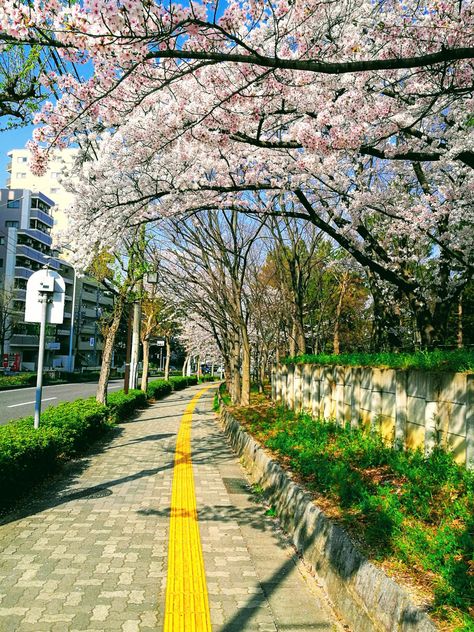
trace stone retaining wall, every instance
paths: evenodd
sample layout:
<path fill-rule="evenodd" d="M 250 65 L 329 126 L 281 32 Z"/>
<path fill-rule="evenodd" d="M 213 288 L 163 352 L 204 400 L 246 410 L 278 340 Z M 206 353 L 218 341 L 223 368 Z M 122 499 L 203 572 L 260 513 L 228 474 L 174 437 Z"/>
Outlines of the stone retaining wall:
<path fill-rule="evenodd" d="M 474 468 L 474 374 L 462 373 L 441 373 L 416 370 L 403 370 L 338 366 L 319 366 L 307 364 L 277 366 L 272 373 L 272 390 L 273 398 L 286 404 L 289 408 L 308 411 L 315 417 L 334 419 L 340 423 L 349 422 L 354 425 L 365 424 L 379 430 L 386 441 L 392 444 L 396 441 L 411 449 L 422 448 L 428 453 L 436 444 L 452 451 L 458 463 Z"/>
<path fill-rule="evenodd" d="M 278 463 L 270 458 L 253 438 L 244 431 L 236 420 L 224 409 L 221 414 L 222 424 L 233 448 L 242 459 L 248 470 L 253 481 L 264 489 L 269 502 L 275 507 L 280 522 L 307 563 L 313 568 L 339 613 L 355 632 L 434 632 L 437 628 L 425 613 L 412 604 L 407 592 L 366 559 L 355 547 L 344 531 L 325 517 L 321 510 L 314 505 L 309 495 L 284 472 Z"/>

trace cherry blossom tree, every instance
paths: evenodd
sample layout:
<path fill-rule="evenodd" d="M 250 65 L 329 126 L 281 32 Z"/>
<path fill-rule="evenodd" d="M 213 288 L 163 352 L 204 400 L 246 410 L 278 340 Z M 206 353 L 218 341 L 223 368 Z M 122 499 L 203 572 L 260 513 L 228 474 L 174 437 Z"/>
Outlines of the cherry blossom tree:
<path fill-rule="evenodd" d="M 47 146 L 64 146 L 77 139 L 84 148 L 84 162 L 71 215 L 71 228 L 77 250 L 87 254 L 94 239 L 115 248 L 128 226 L 194 209 L 227 209 L 276 213 L 275 200 L 283 197 L 285 211 L 314 224 L 350 253 L 358 263 L 405 295 L 415 313 L 424 345 L 442 339 L 449 309 L 472 275 L 473 151 L 472 98 L 474 29 L 471 3 L 326 2 L 228 3 L 222 15 L 207 3 L 168 7 L 131 0 L 122 6 L 110 1 L 95 0 L 70 7 L 56 1 L 35 7 L 6 1 L 0 15 L 5 40 L 50 42 L 67 60 L 86 60 L 94 66 L 94 75 L 86 79 L 51 73 L 43 79 L 63 96 L 55 103 L 46 104 L 36 120 L 42 125 L 35 134 L 35 168 L 40 172 L 47 162 Z"/>

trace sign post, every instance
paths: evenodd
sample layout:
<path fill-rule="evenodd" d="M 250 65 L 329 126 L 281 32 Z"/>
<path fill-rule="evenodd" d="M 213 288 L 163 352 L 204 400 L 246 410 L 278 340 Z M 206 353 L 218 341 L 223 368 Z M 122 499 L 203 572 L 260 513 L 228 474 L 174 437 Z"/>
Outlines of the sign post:
<path fill-rule="evenodd" d="M 40 331 L 38 357 L 37 370 L 37 377 L 35 399 L 34 424 L 35 429 L 39 428 L 41 410 L 42 390 L 43 367 L 44 363 L 44 353 L 45 343 L 46 325 L 49 297 L 47 291 L 41 292 L 41 296 L 39 300 L 41 304 L 41 310 Z"/>
<path fill-rule="evenodd" d="M 65 282 L 57 272 L 50 270 L 46 266 L 36 272 L 28 279 L 26 296 L 25 317 L 25 322 L 40 322 L 40 329 L 35 402 L 34 429 L 39 428 L 41 409 L 43 372 L 46 329 L 46 324 L 62 324 L 64 312 Z"/>

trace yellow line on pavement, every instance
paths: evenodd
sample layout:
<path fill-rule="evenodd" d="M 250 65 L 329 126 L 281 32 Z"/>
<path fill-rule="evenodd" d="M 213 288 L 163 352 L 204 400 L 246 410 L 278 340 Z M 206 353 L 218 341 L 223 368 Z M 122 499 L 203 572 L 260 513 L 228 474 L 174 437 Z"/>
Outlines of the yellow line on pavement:
<path fill-rule="evenodd" d="M 193 412 L 200 397 L 213 385 L 211 384 L 198 392 L 187 406 L 183 415 L 177 438 L 172 489 L 170 527 L 168 550 L 168 561 L 167 584 L 164 627 L 164 632 L 211 632 L 209 604 L 197 514 L 191 454 L 191 426 Z"/>

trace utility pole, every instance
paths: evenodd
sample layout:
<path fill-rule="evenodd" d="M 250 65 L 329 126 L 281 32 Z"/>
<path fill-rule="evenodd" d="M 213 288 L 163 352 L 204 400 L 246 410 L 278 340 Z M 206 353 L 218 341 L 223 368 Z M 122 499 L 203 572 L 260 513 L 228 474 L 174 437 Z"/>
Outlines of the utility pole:
<path fill-rule="evenodd" d="M 132 339 L 132 323 L 133 311 L 129 306 L 129 310 L 127 322 L 127 335 L 126 354 L 125 361 L 124 384 L 124 392 L 127 394 L 129 390 L 130 370 L 131 353 Z"/>
<path fill-rule="evenodd" d="M 133 319 L 131 347 L 130 367 L 129 384 L 129 388 L 133 389 L 137 388 L 138 374 L 138 367 L 140 344 L 140 334 L 141 312 L 141 304 L 140 300 L 135 301 L 133 305 Z M 140 298 L 143 285 L 140 281 L 138 292 Z"/>

